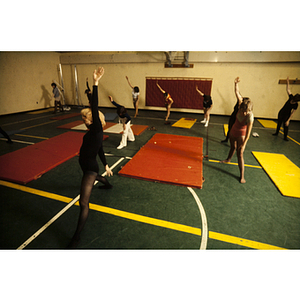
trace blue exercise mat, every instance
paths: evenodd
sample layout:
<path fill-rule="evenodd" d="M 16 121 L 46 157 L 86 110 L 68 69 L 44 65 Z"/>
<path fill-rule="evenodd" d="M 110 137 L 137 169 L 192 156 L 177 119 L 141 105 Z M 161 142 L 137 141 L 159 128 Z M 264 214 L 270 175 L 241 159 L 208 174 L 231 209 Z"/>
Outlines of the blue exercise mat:
<path fill-rule="evenodd" d="M 105 120 L 108 121 L 114 121 L 115 119 L 118 115 L 115 113 L 106 113 L 105 116 Z"/>

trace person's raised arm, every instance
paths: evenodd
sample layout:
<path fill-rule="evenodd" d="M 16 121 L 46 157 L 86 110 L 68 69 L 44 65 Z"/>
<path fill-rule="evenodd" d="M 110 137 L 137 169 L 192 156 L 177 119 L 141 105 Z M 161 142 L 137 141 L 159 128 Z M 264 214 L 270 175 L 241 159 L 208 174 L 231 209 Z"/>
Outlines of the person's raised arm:
<path fill-rule="evenodd" d="M 198 86 L 196 86 L 196 91 L 202 96 L 204 96 L 204 92 L 203 94 L 198 88 Z"/>
<path fill-rule="evenodd" d="M 162 93 L 166 93 L 165 92 L 159 85 L 157 81 L 156 83 L 157 87 L 159 88 Z"/>
<path fill-rule="evenodd" d="M 108 96 L 108 97 L 113 105 L 117 107 L 121 107 L 121 105 L 120 105 L 113 100 L 112 96 Z"/>
<path fill-rule="evenodd" d="M 94 85 L 98 86 L 98 83 L 101 78 L 102 77 L 104 73 L 104 69 L 103 67 L 99 67 L 98 70 L 94 70 L 93 76 L 94 84 Z"/>
<path fill-rule="evenodd" d="M 287 78 L 286 82 L 287 80 L 286 88 L 287 94 L 290 95 L 291 93 L 289 85 L 289 77 L 287 77 Z"/>
<path fill-rule="evenodd" d="M 91 99 L 91 104 L 90 102 L 91 107 L 93 122 L 94 126 L 95 126 L 100 129 L 102 126 L 99 116 L 98 107 L 98 83 L 99 81 L 102 77 L 104 73 L 104 69 L 103 67 L 99 67 L 98 70 L 94 70 L 93 77 L 94 82 L 93 89 L 93 93 Z"/>
<path fill-rule="evenodd" d="M 134 88 L 131 84 L 129 80 L 128 76 L 126 76 L 127 81 L 129 85 L 132 89 Z"/>
<path fill-rule="evenodd" d="M 237 79 L 236 77 L 234 81 L 235 87 L 235 93 L 238 100 L 240 104 L 241 104 L 241 103 L 243 100 L 243 98 L 240 93 L 238 84 L 240 81 L 239 77 L 237 77 Z"/>

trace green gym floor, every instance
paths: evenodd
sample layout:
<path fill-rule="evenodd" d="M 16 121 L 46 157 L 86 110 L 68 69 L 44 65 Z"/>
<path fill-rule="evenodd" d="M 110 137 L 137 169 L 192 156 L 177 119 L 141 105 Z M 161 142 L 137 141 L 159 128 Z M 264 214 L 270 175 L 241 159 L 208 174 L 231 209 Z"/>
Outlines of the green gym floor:
<path fill-rule="evenodd" d="M 204 138 L 203 153 L 206 154 L 207 130 L 200 122 L 203 118 L 203 114 L 195 114 L 171 112 L 170 118 L 171 124 L 183 117 L 198 119 L 191 129 L 179 128 L 164 124 L 165 111 L 155 111 L 141 110 L 138 117 L 132 120 L 134 124 L 154 126 L 156 131 L 147 129 L 125 148 L 121 150 L 116 150 L 122 136 L 118 134 L 106 134 L 110 137 L 104 141 L 104 150 L 107 155 L 107 161 L 110 166 L 114 165 L 114 176 L 108 179 L 113 186 L 112 190 L 102 190 L 95 186 L 90 199 L 90 213 L 82 235 L 78 249 L 220 249 L 300 249 L 300 199 L 283 196 L 260 165 L 251 152 L 260 151 L 283 154 L 300 168 L 300 122 L 292 120 L 289 130 L 290 141 L 285 142 L 281 133 L 277 138 L 272 135 L 275 130 L 265 128 L 255 119 L 253 132 L 257 132 L 259 137 L 251 137 L 244 152 L 246 184 L 239 184 L 239 166 L 232 164 L 221 164 L 217 162 L 226 158 L 229 150 L 229 144 L 221 144 L 224 137 L 223 125 L 227 124 L 229 117 L 212 115 L 208 129 L 208 158 L 203 160 L 203 173 L 205 181 L 202 189 L 196 189 L 123 177 L 117 174 L 120 170 L 155 133 L 162 133 L 200 137 Z M 1 199 L 0 218 L 0 249 L 17 249 L 26 241 L 30 240 L 23 249 L 66 249 L 76 228 L 79 211 L 79 205 L 73 205 L 63 213 L 43 231 L 39 232 L 49 221 L 67 206 L 67 202 L 77 197 L 79 193 L 82 174 L 78 161 L 78 157 L 74 157 L 24 186 L 18 185 L 11 188 L 1 181 L 0 188 Z M 80 116 L 62 120 L 51 120 L 52 110 L 47 109 L 36 113 L 22 113 L 0 117 L 1 127 L 6 131 L 23 130 L 11 136 L 14 144 L 7 144 L 4 138 L 0 140 L 0 155 L 28 146 L 27 142 L 36 143 L 69 131 L 57 127 L 80 119 Z M 116 111 L 109 108 L 102 108 L 103 113 Z M 78 108 L 72 108 L 69 113 L 80 112 Z M 99 160 L 100 173 L 105 172 Z M 232 162 L 238 162 L 235 154 Z M 134 110 L 129 110 L 131 116 Z"/>

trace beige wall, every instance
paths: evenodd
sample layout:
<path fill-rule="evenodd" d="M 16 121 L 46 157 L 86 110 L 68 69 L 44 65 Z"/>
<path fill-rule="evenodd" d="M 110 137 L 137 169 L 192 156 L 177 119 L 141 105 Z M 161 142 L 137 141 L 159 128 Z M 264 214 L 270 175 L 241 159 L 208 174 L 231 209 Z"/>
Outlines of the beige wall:
<path fill-rule="evenodd" d="M 0 53 L 0 60 L 1 73 L 6 75 L 0 79 L 1 99 L 0 114 L 4 114 L 41 108 L 46 103 L 42 98 L 43 92 L 41 85 L 45 86 L 47 92 L 51 93 L 51 79 L 59 80 L 59 75 L 57 69 L 58 63 L 62 64 L 66 103 L 70 105 L 77 105 L 74 75 L 74 66 L 76 65 L 78 79 L 79 103 L 87 105 L 87 99 L 84 93 L 86 76 L 92 87 L 92 71 L 101 64 L 105 69 L 105 75 L 101 80 L 99 88 L 100 106 L 112 107 L 107 96 L 111 95 L 119 102 L 127 107 L 132 108 L 131 90 L 125 78 L 127 74 L 132 84 L 140 86 L 140 109 L 153 109 L 145 106 L 145 91 L 146 77 L 196 77 L 213 79 L 212 94 L 214 105 L 212 113 L 219 115 L 231 115 L 235 100 L 233 80 L 237 76 L 241 78 L 240 87 L 242 95 L 250 97 L 254 103 L 254 112 L 256 117 L 269 118 L 275 119 L 279 110 L 287 99 L 286 86 L 278 83 L 279 79 L 284 79 L 289 75 L 291 79 L 300 78 L 300 52 L 190 52 L 189 63 L 194 64 L 194 68 L 164 68 L 165 56 L 163 52 L 91 52 L 57 53 L 39 52 L 35 53 Z M 20 71 L 22 83 L 17 85 L 17 91 L 12 92 L 15 88 L 13 77 L 21 62 L 23 66 Z M 292 94 L 300 93 L 300 85 L 291 85 Z M 293 120 L 300 120 L 300 107 L 293 116 Z M 175 101 L 177 95 L 172 95 Z M 9 92 L 5 89 L 9 88 Z"/>
<path fill-rule="evenodd" d="M 58 80 L 59 78 L 58 68 L 60 54 L 53 52 L 0 52 L 0 115 L 2 115 L 14 113 L 39 109 L 53 105 L 53 100 L 50 104 L 50 99 L 52 90 L 51 85 L 52 80 Z"/>

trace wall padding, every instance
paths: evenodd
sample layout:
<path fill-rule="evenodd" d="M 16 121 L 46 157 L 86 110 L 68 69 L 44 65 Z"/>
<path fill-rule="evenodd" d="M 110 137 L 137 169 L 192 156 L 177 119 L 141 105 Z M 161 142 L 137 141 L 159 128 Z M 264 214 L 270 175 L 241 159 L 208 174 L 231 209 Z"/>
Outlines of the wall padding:
<path fill-rule="evenodd" d="M 146 106 L 160 107 L 164 107 L 165 103 L 163 93 L 159 89 L 156 84 L 157 82 L 162 89 L 170 94 L 174 102 L 171 107 L 173 108 L 203 109 L 203 98 L 196 90 L 196 86 L 198 86 L 198 89 L 205 94 L 210 95 L 212 86 L 212 79 L 194 78 L 180 78 L 176 77 L 162 78 L 146 78 Z"/>

